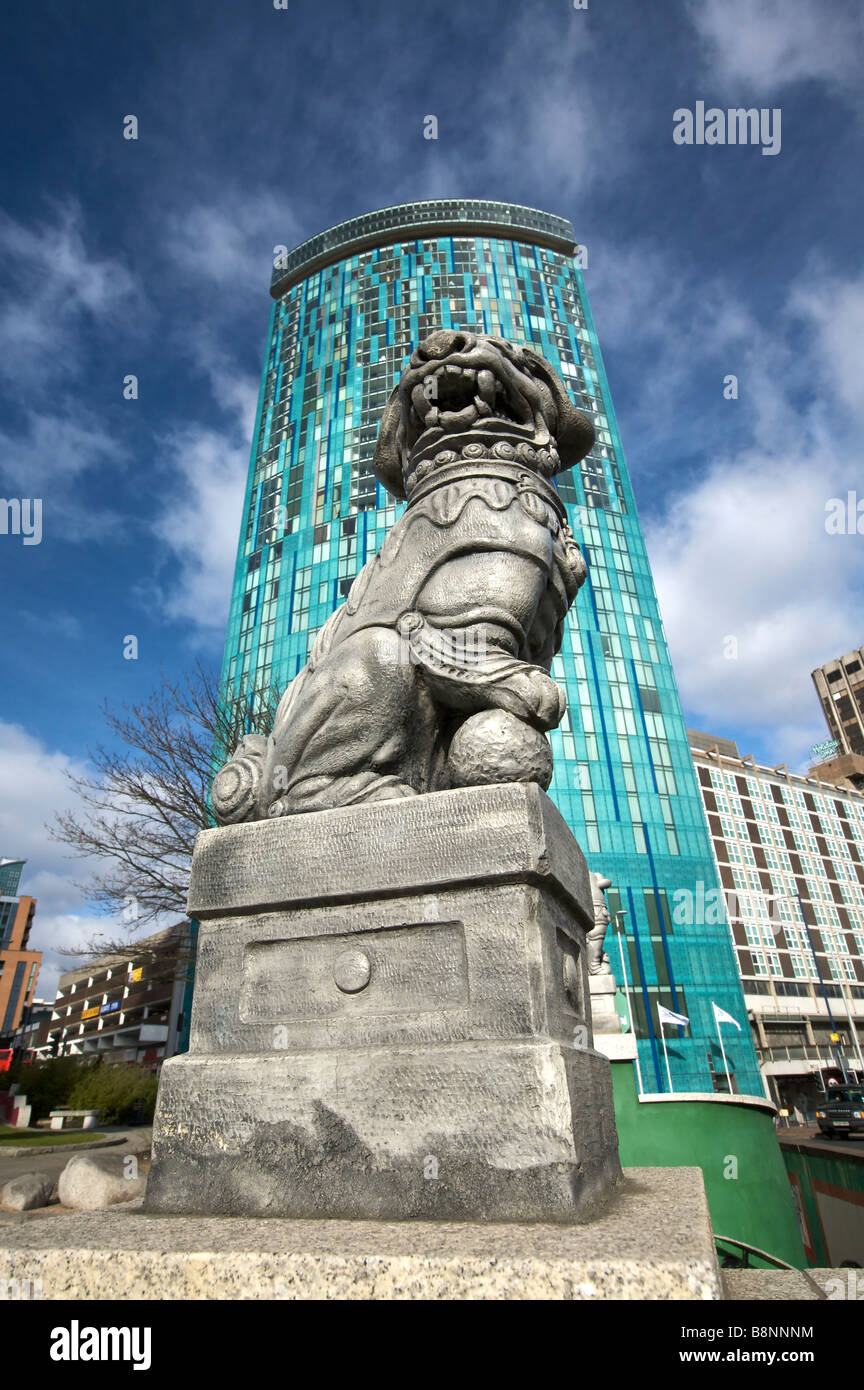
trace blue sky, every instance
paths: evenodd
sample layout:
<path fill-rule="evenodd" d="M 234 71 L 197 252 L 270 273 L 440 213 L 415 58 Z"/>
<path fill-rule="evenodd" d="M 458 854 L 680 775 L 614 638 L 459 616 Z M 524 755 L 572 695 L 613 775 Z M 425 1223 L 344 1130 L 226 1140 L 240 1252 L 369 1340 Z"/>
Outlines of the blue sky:
<path fill-rule="evenodd" d="M 51 994 L 61 960 L 55 952 L 99 927 L 74 883 L 82 871 L 45 838 L 44 822 L 70 799 L 62 777 L 102 735 L 100 704 L 143 696 L 167 673 L 220 655 L 267 318 L 271 251 L 368 209 L 415 198 L 462 195 L 525 203 L 570 217 L 588 253 L 587 281 L 689 723 L 732 736 L 761 760 L 803 766 L 810 743 L 826 735 L 808 674 L 813 666 L 863 642 L 864 536 L 826 533 L 826 501 L 864 487 L 861 453 L 864 280 L 861 257 L 864 20 L 856 0 L 669 0 L 660 7 L 631 0 L 531 0 L 418 5 L 252 0 L 77 6 L 36 1 L 3 18 L 0 100 L 4 128 L 0 225 L 0 496 L 43 499 L 42 543 L 0 534 L 4 645 L 0 738 L 0 854 L 28 856 L 23 887 L 40 898 L 38 943 L 47 953 L 39 992 Z M 781 151 L 765 157 L 758 146 L 676 145 L 672 112 L 697 104 L 780 109 Z M 123 376 L 139 377 L 139 400 L 123 400 Z M 138 116 L 138 140 L 123 140 L 123 117 Z M 139 660 L 122 659 L 126 635 L 138 636 Z M 724 400 L 723 378 L 738 376 L 738 400 Z M 438 140 L 422 138 L 426 115 L 438 116 Z"/>

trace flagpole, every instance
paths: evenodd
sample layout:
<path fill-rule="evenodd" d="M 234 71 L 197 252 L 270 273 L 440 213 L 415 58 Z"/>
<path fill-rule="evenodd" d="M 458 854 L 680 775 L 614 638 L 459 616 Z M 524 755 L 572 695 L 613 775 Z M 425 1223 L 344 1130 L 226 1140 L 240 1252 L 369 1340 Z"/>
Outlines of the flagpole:
<path fill-rule="evenodd" d="M 665 1032 L 665 1021 L 661 1023 L 661 1035 L 663 1043 L 664 1056 L 666 1067 L 670 1093 L 674 1093 L 674 1089 L 672 1083 L 671 1073 L 668 1055 L 667 1044 Z"/>
<path fill-rule="evenodd" d="M 729 1093 L 732 1094 L 731 1082 L 725 1050 L 722 1039 L 722 1035 L 719 1018 L 717 1017 L 716 1006 L 711 1005 L 714 1007 L 715 1024 L 717 1031 L 722 1055 Z"/>
<path fill-rule="evenodd" d="M 627 915 L 625 910 L 621 909 L 616 913 L 615 922 L 616 934 L 618 938 L 622 977 L 629 1018 L 630 1029 L 636 1044 L 636 1048 L 634 1060 L 637 1078 L 638 1090 L 640 1097 L 644 1092 L 643 1084 L 638 1052 L 638 1040 L 636 1036 L 635 1019 L 631 1002 L 629 985 L 625 962 L 623 943 L 623 933 L 620 920 L 623 915 Z"/>

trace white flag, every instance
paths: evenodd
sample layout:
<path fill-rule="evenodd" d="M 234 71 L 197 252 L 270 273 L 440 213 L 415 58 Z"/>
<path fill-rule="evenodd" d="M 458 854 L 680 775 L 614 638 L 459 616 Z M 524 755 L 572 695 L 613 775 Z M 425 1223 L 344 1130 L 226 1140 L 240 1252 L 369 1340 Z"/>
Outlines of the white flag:
<path fill-rule="evenodd" d="M 715 1020 L 718 1024 L 723 1022 L 733 1024 L 741 1032 L 741 1025 L 737 1020 L 724 1010 L 720 1008 L 712 1000 L 712 1007 L 714 1012 Z"/>
<path fill-rule="evenodd" d="M 662 1005 L 658 1003 L 658 1018 L 661 1025 L 668 1023 L 677 1026 L 687 1026 L 690 1019 L 682 1014 L 676 1013 L 666 1008 Z"/>

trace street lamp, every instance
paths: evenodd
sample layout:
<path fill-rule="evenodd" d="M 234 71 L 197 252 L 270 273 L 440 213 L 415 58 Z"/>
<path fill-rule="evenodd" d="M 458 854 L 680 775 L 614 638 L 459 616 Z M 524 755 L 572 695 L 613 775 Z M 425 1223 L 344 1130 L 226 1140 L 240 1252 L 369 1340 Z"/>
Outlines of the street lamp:
<path fill-rule="evenodd" d="M 835 1054 L 844 1082 L 848 1082 L 848 1076 L 844 1060 L 839 1049 L 839 1039 L 823 975 L 821 970 L 800 894 L 796 888 L 794 895 L 790 894 L 769 894 L 763 895 L 767 901 L 782 900 L 790 901 L 797 900 L 813 961 L 826 1006 L 832 1035 L 837 1034 L 837 1042 L 834 1047 Z"/>
<path fill-rule="evenodd" d="M 623 943 L 623 929 L 620 919 L 629 913 L 625 909 L 621 909 L 615 913 L 615 932 L 618 939 L 623 984 L 630 1026 L 636 1047 L 635 1056 L 635 1064 L 640 1097 L 644 1093 L 644 1089 L 638 1053 L 638 1039 L 636 1035 L 635 1018 L 630 995 L 630 989 L 626 967 Z"/>

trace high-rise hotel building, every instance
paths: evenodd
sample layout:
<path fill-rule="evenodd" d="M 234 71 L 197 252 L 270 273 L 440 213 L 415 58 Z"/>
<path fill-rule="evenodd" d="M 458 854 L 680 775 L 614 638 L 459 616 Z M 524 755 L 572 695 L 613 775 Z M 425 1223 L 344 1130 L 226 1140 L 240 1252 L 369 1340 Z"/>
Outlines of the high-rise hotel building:
<path fill-rule="evenodd" d="M 570 222 L 535 209 L 469 199 L 392 206 L 342 223 L 277 256 L 271 287 L 273 302 L 242 522 L 223 669 L 226 687 L 239 695 L 271 676 L 283 686 L 304 666 L 313 637 L 401 511 L 375 478 L 371 463 L 381 411 L 414 346 L 434 329 L 450 327 L 497 335 L 532 347 L 559 371 L 577 403 L 594 417 L 597 444 L 576 472 L 558 477 L 558 486 L 590 574 L 572 609 L 553 674 L 568 692 L 568 714 L 551 736 L 556 770 L 550 793 L 586 852 L 589 864 L 613 880 L 609 907 L 623 916 L 643 1077 L 649 1091 L 667 1088 L 657 1018 L 658 1002 L 690 1018 L 690 1027 L 667 1034 L 675 1091 L 704 1091 L 725 1086 L 711 1001 L 745 1025 L 724 1038 L 735 1088 L 744 1093 L 763 1094 L 727 924 L 673 923 L 674 890 L 717 882 L 715 865 L 635 503 Z"/>
<path fill-rule="evenodd" d="M 735 742 L 691 731 L 691 745 L 706 811 L 758 1055 L 770 1092 L 780 1105 L 811 1114 L 829 1082 L 864 1076 L 864 793 L 851 788 L 842 789 L 816 775 L 798 776 L 782 765 L 768 768 L 740 755 Z"/>

